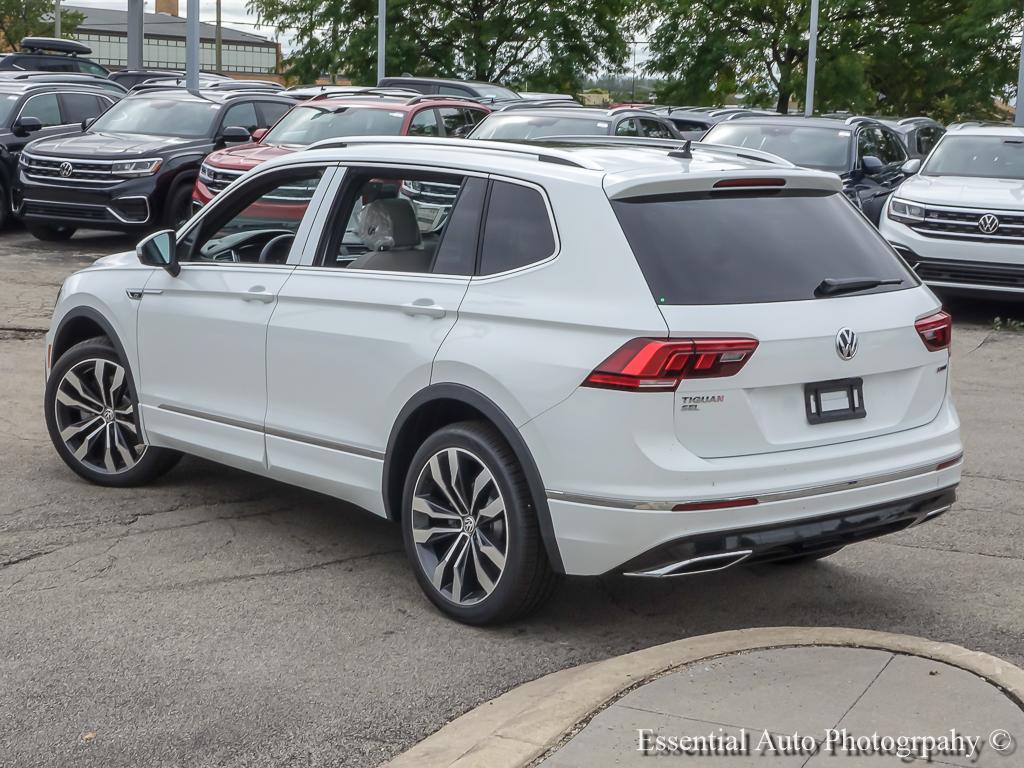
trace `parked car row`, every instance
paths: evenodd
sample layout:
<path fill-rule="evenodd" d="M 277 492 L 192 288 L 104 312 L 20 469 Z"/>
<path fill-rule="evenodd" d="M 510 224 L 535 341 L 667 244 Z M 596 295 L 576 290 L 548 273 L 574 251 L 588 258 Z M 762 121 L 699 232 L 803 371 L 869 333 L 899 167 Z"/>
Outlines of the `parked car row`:
<path fill-rule="evenodd" d="M 132 231 L 180 225 L 239 176 L 267 160 L 334 137 L 371 135 L 453 137 L 495 141 L 542 142 L 601 137 L 676 142 L 688 139 L 775 155 L 803 167 L 837 174 L 845 195 L 888 236 L 899 231 L 898 250 L 942 288 L 980 284 L 1009 294 L 1024 288 L 1016 269 L 1024 265 L 1012 235 L 1017 224 L 1011 205 L 986 194 L 976 176 L 958 177 L 950 189 L 979 188 L 975 202 L 993 206 L 983 211 L 958 191 L 943 202 L 970 232 L 916 225 L 905 232 L 891 201 L 894 191 L 923 189 L 940 164 L 926 164 L 923 178 L 907 183 L 922 167 L 922 160 L 942 144 L 945 128 L 927 116 L 896 119 L 838 113 L 810 118 L 738 107 L 686 107 L 626 105 L 610 109 L 587 108 L 556 94 L 530 94 L 528 98 L 495 84 L 415 77 L 384 78 L 376 88 L 322 85 L 283 89 L 278 85 L 204 75 L 199 95 L 186 93 L 180 72 L 134 71 L 121 78 L 133 87 L 130 95 L 97 86 L 92 75 L 18 72 L 9 79 L 0 74 L 0 93 L 37 96 L 10 110 L 0 192 L 34 235 L 50 240 L 70 237 L 80 226 Z M 414 184 L 398 185 L 426 228 L 443 221 L 454 199 L 452 190 L 440 182 L 425 193 Z M 999 233 L 982 231 L 980 220 L 990 213 L 999 220 Z M 933 246 L 938 239 L 959 241 L 953 253 Z M 162 120 L 178 104 L 187 120 Z M 96 124 L 89 122 L 117 101 L 117 107 Z M 36 139 L 20 158 L 21 175 L 13 169 L 30 138 Z M 964 123 L 953 130 L 962 137 L 971 126 Z M 966 145 L 955 141 L 942 156 Z M 52 82 L 43 78 L 75 78 L 74 82 Z M 976 161 L 989 173 L 991 164 L 983 158 Z M 969 243 L 983 243 L 996 248 L 981 249 Z M 947 264 L 971 261 L 964 269 Z M 984 252 L 983 266 L 973 263 Z"/>

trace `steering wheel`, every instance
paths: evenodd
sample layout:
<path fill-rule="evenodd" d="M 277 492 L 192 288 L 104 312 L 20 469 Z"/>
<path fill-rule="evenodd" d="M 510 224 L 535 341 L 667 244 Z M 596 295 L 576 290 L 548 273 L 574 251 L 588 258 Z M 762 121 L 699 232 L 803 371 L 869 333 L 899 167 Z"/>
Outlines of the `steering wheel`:
<path fill-rule="evenodd" d="M 291 244 L 294 239 L 294 233 L 289 232 L 287 233 L 278 235 L 269 240 L 263 247 L 258 258 L 258 263 L 285 263 L 289 252 Z M 284 260 L 279 261 L 273 258 L 277 255 L 276 251 L 283 249 Z"/>

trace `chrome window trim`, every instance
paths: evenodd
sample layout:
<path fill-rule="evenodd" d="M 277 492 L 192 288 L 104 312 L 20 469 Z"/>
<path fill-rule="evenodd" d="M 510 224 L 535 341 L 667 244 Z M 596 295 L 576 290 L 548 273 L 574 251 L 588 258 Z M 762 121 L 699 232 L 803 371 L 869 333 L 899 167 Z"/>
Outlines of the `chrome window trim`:
<path fill-rule="evenodd" d="M 865 477 L 861 479 L 760 494 L 752 494 L 740 497 L 705 497 L 693 499 L 666 501 L 623 499 L 586 495 L 551 489 L 546 490 L 547 497 L 552 500 L 588 505 L 648 511 L 671 511 L 677 505 L 707 502 L 726 502 L 743 499 L 756 498 L 758 503 L 786 501 L 869 487 L 890 482 L 917 477 L 940 471 L 937 467 L 947 461 L 958 460 L 942 470 L 962 465 L 963 453 L 959 455 L 898 471 Z"/>

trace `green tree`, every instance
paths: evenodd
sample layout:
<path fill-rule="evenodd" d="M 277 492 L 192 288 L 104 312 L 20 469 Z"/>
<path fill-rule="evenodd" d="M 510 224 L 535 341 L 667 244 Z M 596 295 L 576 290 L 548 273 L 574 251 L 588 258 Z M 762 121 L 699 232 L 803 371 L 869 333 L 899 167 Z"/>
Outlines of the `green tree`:
<path fill-rule="evenodd" d="M 0 0 L 0 50 L 18 50 L 22 38 L 28 36 L 52 36 L 54 27 L 53 20 L 54 4 L 52 0 Z M 61 28 L 63 37 L 72 37 L 77 27 L 84 19 L 84 15 L 76 11 L 61 9 Z"/>
<path fill-rule="evenodd" d="M 621 68 L 628 57 L 628 19 L 634 0 L 477 0 L 444 3 L 437 0 L 389 0 L 387 12 L 387 74 L 396 75 L 405 72 L 426 76 L 451 76 L 515 84 L 529 83 L 531 89 L 572 87 L 600 68 Z M 263 22 L 293 36 L 299 44 L 287 62 L 291 74 L 307 81 L 326 72 L 341 71 L 358 83 L 375 83 L 376 71 L 377 0 L 250 0 L 249 8 Z"/>
<path fill-rule="evenodd" d="M 948 119 L 967 115 L 986 116 L 994 112 L 993 98 L 1007 96 L 1016 80 L 1017 47 L 1012 37 L 1020 32 L 1022 5 L 1016 0 L 821 0 L 815 97 L 815 108 L 820 111 L 839 109 L 870 113 L 909 114 L 928 113 Z M 780 112 L 787 111 L 794 96 L 802 102 L 806 79 L 810 1 L 806 0 L 656 0 L 649 71 L 668 77 L 661 99 L 689 103 L 718 103 L 739 91 L 749 104 L 772 105 Z"/>

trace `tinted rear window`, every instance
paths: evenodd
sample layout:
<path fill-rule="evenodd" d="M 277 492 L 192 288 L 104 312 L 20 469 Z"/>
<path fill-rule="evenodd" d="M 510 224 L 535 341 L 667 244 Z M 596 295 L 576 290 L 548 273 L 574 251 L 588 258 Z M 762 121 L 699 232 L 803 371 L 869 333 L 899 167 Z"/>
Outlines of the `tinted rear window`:
<path fill-rule="evenodd" d="M 777 302 L 815 299 L 814 290 L 825 278 L 856 278 L 903 279 L 900 286 L 882 286 L 854 294 L 861 295 L 910 287 L 918 282 L 871 225 L 837 192 L 828 195 L 790 196 L 671 197 L 641 198 L 612 201 L 612 206 L 656 300 L 662 304 L 681 305 Z"/>

